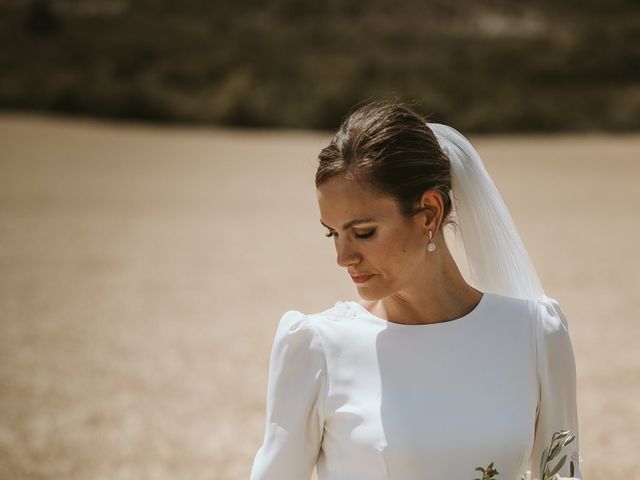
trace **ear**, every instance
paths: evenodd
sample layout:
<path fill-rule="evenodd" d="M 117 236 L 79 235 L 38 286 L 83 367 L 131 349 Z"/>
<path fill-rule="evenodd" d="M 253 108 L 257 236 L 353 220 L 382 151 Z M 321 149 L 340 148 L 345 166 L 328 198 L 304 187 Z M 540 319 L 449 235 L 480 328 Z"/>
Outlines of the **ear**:
<path fill-rule="evenodd" d="M 444 203 L 440 192 L 436 190 L 427 190 L 422 195 L 420 203 L 420 207 L 424 209 L 422 213 L 422 221 L 425 235 L 428 236 L 428 231 L 431 230 L 434 235 L 437 233 L 444 210 Z"/>

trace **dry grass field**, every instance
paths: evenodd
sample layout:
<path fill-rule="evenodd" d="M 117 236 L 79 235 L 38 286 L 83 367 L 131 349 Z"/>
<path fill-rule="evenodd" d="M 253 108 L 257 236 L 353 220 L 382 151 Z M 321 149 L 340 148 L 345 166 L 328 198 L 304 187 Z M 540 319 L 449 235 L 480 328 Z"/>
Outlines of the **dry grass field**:
<path fill-rule="evenodd" d="M 288 308 L 312 313 L 333 305 L 339 299 L 357 299 L 356 291 L 345 271 L 336 265 L 332 241 L 323 236 L 313 184 L 316 156 L 329 134 L 300 131 L 251 131 L 121 124 L 4 113 L 0 120 L 0 479 L 152 479 L 246 479 L 263 434 L 267 364 L 276 323 Z M 640 478 L 637 449 L 640 445 L 640 257 L 638 250 L 640 195 L 640 136 L 566 136 L 472 137 L 512 214 L 549 295 L 558 298 L 569 321 L 578 372 L 578 395 L 583 473 L 588 480 Z"/>

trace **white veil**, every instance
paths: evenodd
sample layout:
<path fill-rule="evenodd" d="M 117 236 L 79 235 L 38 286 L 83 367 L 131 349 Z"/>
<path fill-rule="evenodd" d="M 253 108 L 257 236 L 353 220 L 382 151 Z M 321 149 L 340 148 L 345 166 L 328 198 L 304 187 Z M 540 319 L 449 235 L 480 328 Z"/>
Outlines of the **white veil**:
<path fill-rule="evenodd" d="M 471 284 L 480 290 L 520 298 L 537 300 L 545 295 L 537 273 L 532 263 L 505 204 L 488 173 L 478 153 L 468 140 L 460 132 L 449 126 L 436 123 L 427 123 L 428 127 L 433 131 L 441 147 L 450 160 L 451 165 L 452 187 L 451 192 L 454 216 L 459 227 L 455 232 L 456 239 L 462 244 L 467 260 Z"/>

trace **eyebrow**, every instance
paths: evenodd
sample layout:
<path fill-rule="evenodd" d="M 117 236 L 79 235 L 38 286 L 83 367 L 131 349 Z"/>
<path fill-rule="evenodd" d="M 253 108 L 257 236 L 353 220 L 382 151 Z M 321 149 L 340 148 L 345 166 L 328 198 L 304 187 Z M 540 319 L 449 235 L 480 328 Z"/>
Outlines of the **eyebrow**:
<path fill-rule="evenodd" d="M 357 224 L 362 223 L 366 223 L 375 221 L 377 220 L 373 217 L 366 217 L 362 218 L 357 218 L 350 221 L 346 223 L 342 226 L 342 230 L 346 230 L 351 227 Z M 327 225 L 320 218 L 320 223 L 327 228 L 331 230 L 333 229 Z"/>

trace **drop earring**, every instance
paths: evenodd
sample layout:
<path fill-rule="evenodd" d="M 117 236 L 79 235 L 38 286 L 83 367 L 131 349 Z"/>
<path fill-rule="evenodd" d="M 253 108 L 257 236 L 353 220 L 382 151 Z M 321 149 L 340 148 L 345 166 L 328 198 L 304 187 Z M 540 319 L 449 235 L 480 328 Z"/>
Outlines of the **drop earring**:
<path fill-rule="evenodd" d="M 436 246 L 434 242 L 433 244 L 432 237 L 432 233 L 430 229 L 429 232 L 429 241 L 427 245 L 427 249 L 429 252 L 433 252 L 436 248 Z"/>

